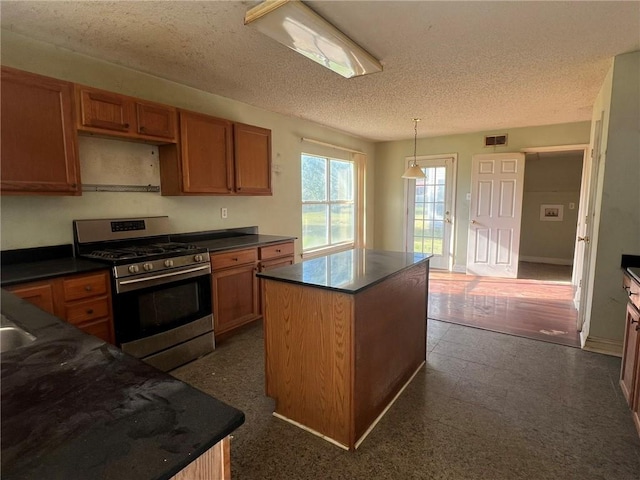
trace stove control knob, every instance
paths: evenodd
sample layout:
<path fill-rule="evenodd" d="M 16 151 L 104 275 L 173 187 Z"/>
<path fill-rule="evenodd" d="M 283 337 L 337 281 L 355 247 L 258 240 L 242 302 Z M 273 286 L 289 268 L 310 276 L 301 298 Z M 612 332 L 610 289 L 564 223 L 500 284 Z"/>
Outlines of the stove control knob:
<path fill-rule="evenodd" d="M 200 254 L 196 254 L 194 257 L 194 261 L 198 262 L 202 262 L 203 260 L 203 256 Z"/>
<path fill-rule="evenodd" d="M 153 265 L 150 263 L 147 263 L 143 264 L 143 269 L 146 271 L 151 271 L 153 269 Z"/>
<path fill-rule="evenodd" d="M 164 261 L 164 266 L 168 268 L 175 266 L 173 260 L 169 259 L 168 259 Z"/>
<path fill-rule="evenodd" d="M 131 273 L 138 273 L 139 269 L 140 268 L 136 265 L 131 265 L 128 267 L 128 271 Z"/>

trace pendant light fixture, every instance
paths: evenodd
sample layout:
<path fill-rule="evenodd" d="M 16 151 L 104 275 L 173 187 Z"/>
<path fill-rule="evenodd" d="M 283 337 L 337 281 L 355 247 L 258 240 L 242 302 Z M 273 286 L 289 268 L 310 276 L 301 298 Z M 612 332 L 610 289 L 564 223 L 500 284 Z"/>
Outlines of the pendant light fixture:
<path fill-rule="evenodd" d="M 422 119 L 418 118 L 414 118 L 414 151 L 413 160 L 407 169 L 402 176 L 402 178 L 412 179 L 416 179 L 425 178 L 426 176 L 422 169 L 417 165 L 417 158 L 416 154 L 417 146 L 417 123 Z"/>

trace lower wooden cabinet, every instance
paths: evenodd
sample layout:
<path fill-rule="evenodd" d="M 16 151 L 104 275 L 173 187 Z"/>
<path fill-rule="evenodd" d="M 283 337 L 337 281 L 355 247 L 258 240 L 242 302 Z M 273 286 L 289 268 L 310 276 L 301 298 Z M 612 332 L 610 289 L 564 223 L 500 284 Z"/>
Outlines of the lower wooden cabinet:
<path fill-rule="evenodd" d="M 214 330 L 217 340 L 227 338 L 235 330 L 262 317 L 261 285 L 255 274 L 260 271 L 287 265 L 294 264 L 294 241 L 290 241 L 281 243 L 211 254 L 212 274 L 212 290 L 214 325 Z"/>
<path fill-rule="evenodd" d="M 211 255 L 212 271 L 212 283 L 214 327 L 216 339 L 237 328 L 260 318 L 258 298 L 258 283 L 255 274 L 257 270 L 257 248 L 252 248 Z"/>
<path fill-rule="evenodd" d="M 44 310 L 76 326 L 85 332 L 113 344 L 114 338 L 112 308 L 110 288 L 109 273 L 105 271 L 57 278 L 51 280 L 18 285 L 8 288 L 9 291 Z"/>
<path fill-rule="evenodd" d="M 625 332 L 623 347 L 623 354 L 621 367 L 620 382 L 621 389 L 626 400 L 631 410 L 634 423 L 639 434 L 640 434 L 640 311 L 637 307 L 638 301 L 638 293 L 640 293 L 640 285 L 625 275 L 623 286 L 629 292 L 629 300 L 626 311 Z"/>

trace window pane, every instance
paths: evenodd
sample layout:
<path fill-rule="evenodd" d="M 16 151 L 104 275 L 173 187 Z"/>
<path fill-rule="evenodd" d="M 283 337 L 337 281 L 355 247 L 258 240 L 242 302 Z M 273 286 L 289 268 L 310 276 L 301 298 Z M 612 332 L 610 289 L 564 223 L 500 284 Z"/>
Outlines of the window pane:
<path fill-rule="evenodd" d="M 331 205 L 331 243 L 334 244 L 343 242 L 354 241 L 354 209 L 353 205 Z"/>
<path fill-rule="evenodd" d="M 426 201 L 429 202 L 433 202 L 434 200 L 435 193 L 434 192 L 434 186 L 427 186 L 426 189 L 427 194 L 426 197 Z"/>
<path fill-rule="evenodd" d="M 327 162 L 324 158 L 305 155 L 302 155 L 302 201 L 326 201 L 327 186 L 326 182 L 327 172 Z"/>
<path fill-rule="evenodd" d="M 436 170 L 435 181 L 434 183 L 436 183 L 440 185 L 444 185 L 445 184 L 446 176 L 446 167 L 438 167 L 434 170 Z"/>
<path fill-rule="evenodd" d="M 436 189 L 436 201 L 440 202 L 444 202 L 445 198 L 445 186 L 437 186 Z"/>
<path fill-rule="evenodd" d="M 302 205 L 303 227 L 303 249 L 315 248 L 327 245 L 329 240 L 328 237 L 328 205 Z"/>
<path fill-rule="evenodd" d="M 352 201 L 353 199 L 354 182 L 353 175 L 354 167 L 352 162 L 335 160 L 331 160 L 330 163 L 331 174 L 330 185 L 330 201 Z"/>

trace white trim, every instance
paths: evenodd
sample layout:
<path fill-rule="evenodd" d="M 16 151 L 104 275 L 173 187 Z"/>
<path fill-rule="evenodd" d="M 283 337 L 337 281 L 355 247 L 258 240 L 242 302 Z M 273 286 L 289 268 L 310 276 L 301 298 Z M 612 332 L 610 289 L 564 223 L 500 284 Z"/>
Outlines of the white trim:
<path fill-rule="evenodd" d="M 546 264 L 559 265 L 566 265 L 568 266 L 573 264 L 573 259 L 556 258 L 548 257 L 520 256 L 520 261 L 526 262 Z"/>
<path fill-rule="evenodd" d="M 557 152 L 563 151 L 584 150 L 589 148 L 589 144 L 573 144 L 569 145 L 552 146 L 540 147 L 529 147 L 520 149 L 520 152 L 529 153 Z"/>
<path fill-rule="evenodd" d="M 301 141 L 314 144 L 328 147 L 333 148 L 344 151 L 357 154 L 366 155 L 366 153 L 361 151 L 352 149 L 329 143 L 309 138 L 305 137 L 301 137 Z"/>
<path fill-rule="evenodd" d="M 622 341 L 611 340 L 604 338 L 589 336 L 585 339 L 582 338 L 582 332 L 581 334 L 581 340 L 583 343 L 583 349 L 587 351 L 609 355 L 611 356 L 622 357 L 623 347 Z"/>
<path fill-rule="evenodd" d="M 349 449 L 348 447 L 325 435 L 302 424 L 275 412 L 271 413 L 275 417 L 285 421 L 298 427 L 331 443 L 343 449 L 348 451 Z"/>
<path fill-rule="evenodd" d="M 347 243 L 327 246 L 311 250 L 303 251 L 300 255 L 302 259 L 306 259 L 329 255 L 335 253 L 350 250 L 355 248 L 354 242 L 349 242 Z"/>
<path fill-rule="evenodd" d="M 461 273 L 466 274 L 466 265 L 454 265 L 453 268 L 453 272 L 457 273 Z"/>

